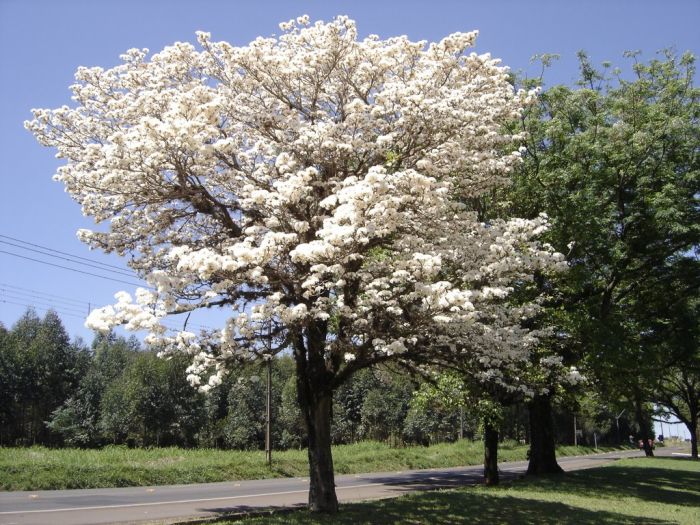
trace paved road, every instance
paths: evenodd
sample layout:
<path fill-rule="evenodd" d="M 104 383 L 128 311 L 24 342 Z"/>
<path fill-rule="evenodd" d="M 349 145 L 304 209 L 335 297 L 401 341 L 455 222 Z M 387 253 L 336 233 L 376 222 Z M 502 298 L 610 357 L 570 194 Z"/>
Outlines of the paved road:
<path fill-rule="evenodd" d="M 303 505 L 307 499 L 308 479 L 302 478 L 275 479 L 186 485 L 102 489 L 0 492 L 0 525 L 83 525 L 142 522 L 147 521 L 171 523 L 189 517 L 207 517 L 221 514 L 276 507 Z M 482 467 L 465 467 L 336 476 L 336 491 L 341 502 L 396 496 L 409 491 L 449 487 L 479 483 L 482 476 Z M 596 467 L 622 457 L 637 457 L 643 454 L 638 451 L 632 451 L 558 458 L 560 465 L 567 471 Z M 527 462 L 501 463 L 502 479 L 517 477 L 526 470 Z M 660 455 L 670 455 L 674 449 L 659 449 Z"/>

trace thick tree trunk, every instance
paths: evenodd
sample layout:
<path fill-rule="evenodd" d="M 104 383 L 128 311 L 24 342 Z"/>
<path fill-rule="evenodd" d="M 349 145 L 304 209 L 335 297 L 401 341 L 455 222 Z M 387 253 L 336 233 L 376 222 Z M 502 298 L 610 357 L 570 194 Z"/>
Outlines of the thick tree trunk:
<path fill-rule="evenodd" d="M 530 444 L 529 462 L 527 471 L 527 475 L 536 475 L 562 473 L 563 469 L 557 463 L 556 456 L 551 401 L 551 396 L 537 395 L 529 404 Z"/>
<path fill-rule="evenodd" d="M 697 460 L 698 458 L 698 443 L 697 438 L 698 418 L 691 418 L 691 424 L 688 426 L 690 434 L 691 442 L 691 458 Z"/>
<path fill-rule="evenodd" d="M 691 458 L 697 460 L 698 458 L 698 445 L 697 440 L 700 410 L 699 409 L 697 400 L 698 400 L 697 392 L 695 389 L 696 385 L 691 383 L 692 384 L 686 383 L 687 389 L 687 401 L 690 415 L 690 419 L 688 427 L 689 429 L 691 441 Z"/>
<path fill-rule="evenodd" d="M 646 419 L 644 417 L 641 395 L 637 389 L 635 392 L 635 414 L 640 430 L 640 435 L 643 445 L 643 449 L 647 457 L 653 457 L 654 455 Z"/>
<path fill-rule="evenodd" d="M 496 428 L 487 423 L 484 423 L 484 476 L 485 484 L 489 486 L 497 485 L 499 483 L 498 462 L 498 444 L 499 434 Z"/>
<path fill-rule="evenodd" d="M 307 415 L 308 437 L 309 441 L 308 452 L 310 475 L 309 502 L 309 510 L 316 512 L 336 513 L 338 509 L 338 502 L 335 490 L 333 462 L 331 448 L 332 395 L 318 396 L 308 408 Z"/>
<path fill-rule="evenodd" d="M 332 392 L 330 385 L 330 375 L 327 371 L 323 357 L 323 336 L 317 331 L 310 331 L 306 343 L 300 336 L 295 345 L 295 355 L 297 375 L 297 392 L 299 405 L 303 415 L 308 438 L 309 477 L 310 481 L 308 507 L 313 512 L 334 513 L 338 512 L 338 502 L 335 490 L 333 462 L 331 448 Z M 310 347 L 307 355 L 305 344 Z"/>

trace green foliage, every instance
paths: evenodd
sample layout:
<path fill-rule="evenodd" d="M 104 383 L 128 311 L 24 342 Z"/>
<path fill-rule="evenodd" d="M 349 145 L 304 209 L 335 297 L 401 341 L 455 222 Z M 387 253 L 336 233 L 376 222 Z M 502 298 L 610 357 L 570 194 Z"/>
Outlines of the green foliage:
<path fill-rule="evenodd" d="M 121 443 L 125 441 L 142 446 L 154 445 L 159 446 L 177 443 L 187 446 L 196 444 L 196 433 L 202 424 L 203 408 L 203 396 L 195 391 L 186 381 L 187 360 L 185 355 L 169 360 L 160 359 L 152 352 L 140 352 L 135 356 L 119 379 L 109 384 L 105 391 L 101 406 L 102 415 L 100 425 L 106 435 L 112 436 L 115 443 Z"/>
<path fill-rule="evenodd" d="M 438 407 L 434 409 L 430 407 L 411 406 L 404 420 L 402 435 L 405 442 L 413 444 L 420 444 L 425 446 L 454 441 L 459 437 L 460 423 L 460 414 L 456 411 L 446 411 Z M 477 423 L 465 421 L 465 426 L 469 435 L 473 436 L 477 427 Z"/>
<path fill-rule="evenodd" d="M 486 399 L 482 399 L 477 402 L 476 407 L 476 411 L 479 416 L 479 418 L 484 426 L 488 425 L 489 426 L 498 429 L 503 422 L 504 416 L 504 410 L 502 404 Z"/>
<path fill-rule="evenodd" d="M 468 431 L 472 436 L 478 427 L 478 420 L 472 410 L 465 410 L 469 402 L 468 389 L 462 377 L 454 373 L 444 372 L 439 375 L 435 382 L 427 382 L 421 383 L 418 389 L 413 392 L 409 411 L 405 420 L 403 434 L 406 441 L 425 445 L 438 442 L 455 440 L 464 432 L 465 416 L 466 411 L 467 427 Z"/>
<path fill-rule="evenodd" d="M 56 312 L 49 311 L 42 320 L 30 308 L 9 331 L 3 330 L 0 339 L 0 369 L 2 386 L 0 390 L 0 423 L 0 444 L 28 444 L 37 443 L 60 444 L 60 436 L 52 432 L 45 423 L 51 415 L 74 391 L 87 365 L 88 359 L 87 350 L 79 340 L 72 344 Z"/>
<path fill-rule="evenodd" d="M 548 294 L 543 323 L 558 326 L 554 336 L 544 345 L 543 354 L 563 355 L 568 363 L 578 365 L 605 400 L 617 404 L 635 403 L 639 428 L 650 425 L 644 402 L 652 400 L 663 372 L 675 361 L 692 362 L 690 346 L 674 335 L 682 331 L 680 307 L 697 294 L 700 270 L 696 252 L 700 238 L 700 158 L 696 153 L 700 137 L 700 91 L 694 83 L 695 59 L 689 54 L 678 56 L 666 51 L 660 58 L 642 63 L 634 53 L 631 79 L 607 66 L 598 71 L 583 52 L 579 55 L 581 76 L 576 87 L 555 86 L 542 92 L 538 100 L 514 126 L 527 132 L 523 165 L 503 195 L 509 214 L 530 217 L 546 211 L 552 226 L 544 238 L 568 257 L 570 271 L 560 276 L 539 279 L 538 286 Z"/>
<path fill-rule="evenodd" d="M 343 444 L 355 442 L 361 439 L 367 426 L 362 426 L 363 406 L 369 392 L 382 386 L 375 375 L 374 371 L 370 369 L 365 369 L 354 374 L 352 378 L 337 389 L 334 395 L 333 424 L 332 423 L 333 440 L 334 444 Z"/>
<path fill-rule="evenodd" d="M 435 408 L 439 407 L 447 411 L 452 411 L 460 407 L 464 407 L 469 401 L 469 396 L 468 387 L 461 376 L 451 372 L 444 372 L 439 375 L 434 383 L 423 382 L 418 390 L 413 393 L 412 406 L 418 408 L 425 408 L 430 407 Z"/>
<path fill-rule="evenodd" d="M 277 446 L 284 449 L 293 448 L 301 449 L 306 443 L 306 433 L 304 427 L 304 423 L 303 416 L 299 407 L 297 399 L 296 377 L 290 376 L 285 383 L 281 395 L 281 401 L 278 420 L 276 422 L 280 430 L 280 439 Z"/>
<path fill-rule="evenodd" d="M 116 439 L 116 435 L 110 435 L 111 440 L 102 434 L 106 424 L 105 420 L 100 422 L 101 406 L 106 388 L 120 378 L 129 364 L 135 357 L 140 345 L 135 339 L 127 340 L 110 335 L 106 336 L 97 335 L 92 346 L 92 355 L 86 371 L 79 383 L 76 391 L 65 401 L 63 405 L 53 412 L 51 420 L 46 423 L 54 432 L 61 434 L 64 441 L 68 446 L 95 446 L 107 441 Z M 120 412 L 122 407 L 115 406 Z M 116 426 L 116 421 L 111 422 Z"/>
<path fill-rule="evenodd" d="M 261 416 L 266 413 L 266 385 L 257 374 L 241 374 L 230 388 L 228 396 L 228 414 L 224 423 L 224 436 L 226 445 L 238 449 L 258 449 L 265 438 L 265 419 Z M 280 404 L 276 402 L 272 405 L 276 407 Z"/>

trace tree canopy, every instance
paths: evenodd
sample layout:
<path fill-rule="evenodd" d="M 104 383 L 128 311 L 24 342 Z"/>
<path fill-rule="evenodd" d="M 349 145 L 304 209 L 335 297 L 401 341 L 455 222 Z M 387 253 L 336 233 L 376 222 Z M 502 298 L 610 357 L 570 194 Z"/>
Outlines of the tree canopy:
<path fill-rule="evenodd" d="M 208 33 L 197 33 L 201 49 L 179 42 L 148 58 L 147 50 L 129 50 L 115 69 L 79 68 L 72 89 L 76 107 L 34 111 L 34 119 L 26 125 L 44 145 L 55 147 L 66 162 L 55 176 L 87 214 L 106 227 L 78 233 L 81 239 L 97 249 L 131 255 L 129 263 L 153 288 L 118 294 L 116 304 L 92 312 L 87 325 L 105 331 L 117 324 L 150 331 L 147 342 L 165 352 L 183 350 L 194 356 L 188 379 L 206 390 L 220 383 L 230 362 L 292 348 L 297 365 L 297 392 L 308 432 L 311 478 L 310 507 L 317 510 L 336 510 L 330 451 L 330 413 L 332 392 L 357 370 L 389 359 L 427 360 L 424 345 L 437 330 L 444 350 L 468 350 L 463 331 L 443 327 L 494 324 L 494 328 L 476 332 L 497 347 L 520 336 L 519 321 L 498 314 L 514 280 L 530 280 L 534 271 L 562 265 L 562 256 L 534 239 L 548 226 L 544 217 L 482 222 L 462 202 L 504 184 L 520 155 L 503 123 L 518 116 L 531 95 L 513 90 L 507 71 L 491 55 L 468 52 L 478 33 L 455 33 L 436 43 L 412 42 L 407 37 L 358 39 L 355 23 L 345 17 L 313 24 L 302 17 L 281 25 L 282 36 L 258 39 L 243 47 L 213 41 Z M 232 314 L 221 331 L 169 333 L 162 322 L 168 313 L 227 306 Z"/>
<path fill-rule="evenodd" d="M 552 225 L 544 237 L 567 255 L 570 271 L 543 285 L 550 288 L 549 317 L 559 326 L 562 342 L 557 350 L 571 362 L 580 362 L 585 374 L 607 399 L 624 397 L 634 403 L 639 425 L 645 435 L 649 416 L 643 404 L 652 400 L 660 378 L 672 363 L 691 363 L 696 355 L 697 316 L 689 315 L 689 301 L 698 296 L 698 252 L 700 228 L 700 158 L 697 151 L 700 140 L 700 90 L 694 85 L 694 56 L 666 52 L 644 64 L 632 53 L 632 77 L 618 69 L 596 69 L 584 53 L 580 54 L 580 78 L 577 87 L 555 86 L 542 92 L 536 105 L 529 107 L 517 128 L 527 132 L 525 161 L 515 175 L 513 187 L 509 189 L 509 212 L 531 217 L 545 211 Z M 645 444 L 651 436 L 643 435 Z"/>

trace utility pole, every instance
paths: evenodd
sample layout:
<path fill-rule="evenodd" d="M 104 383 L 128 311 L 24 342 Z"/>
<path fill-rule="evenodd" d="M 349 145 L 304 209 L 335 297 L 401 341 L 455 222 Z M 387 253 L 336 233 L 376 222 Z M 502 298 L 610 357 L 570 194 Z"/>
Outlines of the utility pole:
<path fill-rule="evenodd" d="M 576 417 L 574 414 L 573 418 L 574 426 L 574 446 L 577 446 L 577 430 Z"/>
<path fill-rule="evenodd" d="M 265 357 L 267 370 L 267 384 L 266 407 L 266 421 L 265 444 L 266 461 L 269 469 L 271 468 L 272 462 L 271 422 L 272 390 L 272 360 L 273 356 L 272 351 L 272 320 L 268 327 L 268 336 L 267 340 L 268 346 L 268 353 Z"/>
<path fill-rule="evenodd" d="M 267 390 L 266 413 L 266 431 L 265 444 L 266 460 L 268 465 L 271 469 L 272 457 L 271 428 L 271 421 L 272 387 L 272 357 L 270 354 L 267 358 Z"/>

